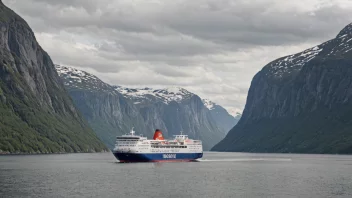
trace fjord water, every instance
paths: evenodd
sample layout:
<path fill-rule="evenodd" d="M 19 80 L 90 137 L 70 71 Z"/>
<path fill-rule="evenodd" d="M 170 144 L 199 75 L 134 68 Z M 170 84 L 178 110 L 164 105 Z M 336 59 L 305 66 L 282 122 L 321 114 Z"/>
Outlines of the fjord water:
<path fill-rule="evenodd" d="M 226 153 L 209 152 L 204 154 L 203 159 L 199 162 L 177 163 L 147 163 L 125 164 L 118 163 L 111 153 L 81 154 L 42 155 L 28 155 L 0 156 L 0 197 L 352 197 L 352 156 L 332 155 L 267 154 Z"/>

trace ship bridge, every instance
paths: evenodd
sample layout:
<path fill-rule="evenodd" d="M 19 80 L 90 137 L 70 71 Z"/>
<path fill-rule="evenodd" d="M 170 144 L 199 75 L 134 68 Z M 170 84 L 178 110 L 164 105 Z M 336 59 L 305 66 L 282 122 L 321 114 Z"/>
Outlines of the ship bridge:
<path fill-rule="evenodd" d="M 188 135 L 184 135 L 182 131 L 181 130 L 181 134 L 179 135 L 173 135 L 175 140 L 179 141 L 183 141 L 188 140 Z"/>

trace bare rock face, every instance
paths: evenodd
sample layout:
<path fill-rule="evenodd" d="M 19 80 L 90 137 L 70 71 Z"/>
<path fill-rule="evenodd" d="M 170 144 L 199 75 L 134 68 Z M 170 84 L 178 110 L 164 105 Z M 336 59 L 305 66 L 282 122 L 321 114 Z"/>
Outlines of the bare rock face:
<path fill-rule="evenodd" d="M 0 149 L 6 152 L 15 153 L 45 153 L 68 152 L 83 152 L 100 151 L 106 148 L 99 140 L 77 111 L 73 104 L 62 83 L 49 56 L 40 46 L 37 42 L 33 32 L 25 21 L 2 3 L 0 1 L 0 110 Z"/>
<path fill-rule="evenodd" d="M 219 144 L 211 150 L 218 151 L 270 152 L 326 153 L 352 153 L 352 62 L 352 23 L 341 31 L 336 38 L 302 52 L 275 60 L 267 65 L 258 73 L 254 77 L 250 87 L 244 112 L 240 121 Z"/>

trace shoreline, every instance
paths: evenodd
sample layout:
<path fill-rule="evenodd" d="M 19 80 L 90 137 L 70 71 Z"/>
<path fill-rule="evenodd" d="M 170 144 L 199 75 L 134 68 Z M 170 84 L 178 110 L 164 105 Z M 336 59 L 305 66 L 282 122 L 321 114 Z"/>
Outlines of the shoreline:
<path fill-rule="evenodd" d="M 85 154 L 94 153 L 108 153 L 112 151 L 110 150 L 102 150 L 104 151 L 96 152 L 64 152 L 48 153 L 18 153 L 4 152 L 0 152 L 0 156 L 20 155 L 53 155 L 70 154 L 83 154 L 87 153 Z"/>

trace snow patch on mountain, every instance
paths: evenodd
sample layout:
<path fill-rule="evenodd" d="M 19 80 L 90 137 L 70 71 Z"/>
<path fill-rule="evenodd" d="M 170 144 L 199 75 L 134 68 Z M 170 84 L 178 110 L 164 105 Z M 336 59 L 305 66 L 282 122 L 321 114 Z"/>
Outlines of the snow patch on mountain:
<path fill-rule="evenodd" d="M 216 107 L 214 107 L 216 104 L 208 99 L 202 99 L 203 103 L 209 110 L 212 110 Z"/>
<path fill-rule="evenodd" d="M 298 71 L 307 63 L 318 56 L 323 59 L 331 57 L 340 56 L 344 56 L 348 53 L 352 53 L 352 22 L 342 30 L 335 39 L 326 42 L 314 47 L 308 49 L 302 52 L 280 58 L 268 64 L 266 68 L 270 69 L 265 75 L 273 76 L 277 78 L 281 78 L 285 76 L 285 74 L 289 74 L 295 71 Z M 330 49 L 327 51 L 323 49 L 325 49 Z"/>
<path fill-rule="evenodd" d="M 336 38 L 336 44 L 327 55 L 328 56 L 334 56 L 338 55 L 342 56 L 348 53 L 352 50 L 352 37 L 351 32 L 348 33 L 350 34 L 345 34 L 341 36 Z M 351 26 L 350 28 L 352 28 Z M 350 29 L 348 30 L 350 31 Z"/>
<path fill-rule="evenodd" d="M 323 49 L 318 46 L 314 47 L 306 50 L 300 53 L 284 57 L 277 60 L 269 64 L 271 74 L 277 77 L 282 77 L 285 73 L 289 73 L 294 70 L 298 70 L 302 68 L 303 65 L 311 60 L 317 56 L 322 50 Z"/>
<path fill-rule="evenodd" d="M 93 76 L 83 71 L 70 67 L 68 67 L 60 65 L 55 65 L 57 71 L 59 75 L 68 75 L 72 78 L 80 79 L 85 78 L 87 77 L 85 76 Z"/>
<path fill-rule="evenodd" d="M 61 78 L 65 79 L 64 84 L 65 86 L 69 86 L 73 88 L 84 89 L 94 91 L 111 91 L 111 90 L 110 86 L 102 81 L 97 77 L 84 71 L 79 70 L 74 68 L 60 65 L 55 65 L 56 70 L 58 74 Z"/>
<path fill-rule="evenodd" d="M 341 30 L 339 34 L 338 34 L 336 38 L 340 38 L 346 36 L 350 34 L 352 34 L 352 23 L 350 23 L 350 24 L 345 27 L 345 28 Z"/>
<path fill-rule="evenodd" d="M 143 88 L 129 88 L 118 86 L 116 86 L 115 90 L 126 96 L 126 97 L 138 99 L 142 99 L 149 96 L 153 96 L 159 99 L 165 103 L 166 104 L 170 103 L 171 101 L 180 102 L 185 99 L 187 99 L 194 95 L 194 94 L 190 92 L 185 89 L 178 87 L 172 87 L 163 89 Z"/>

